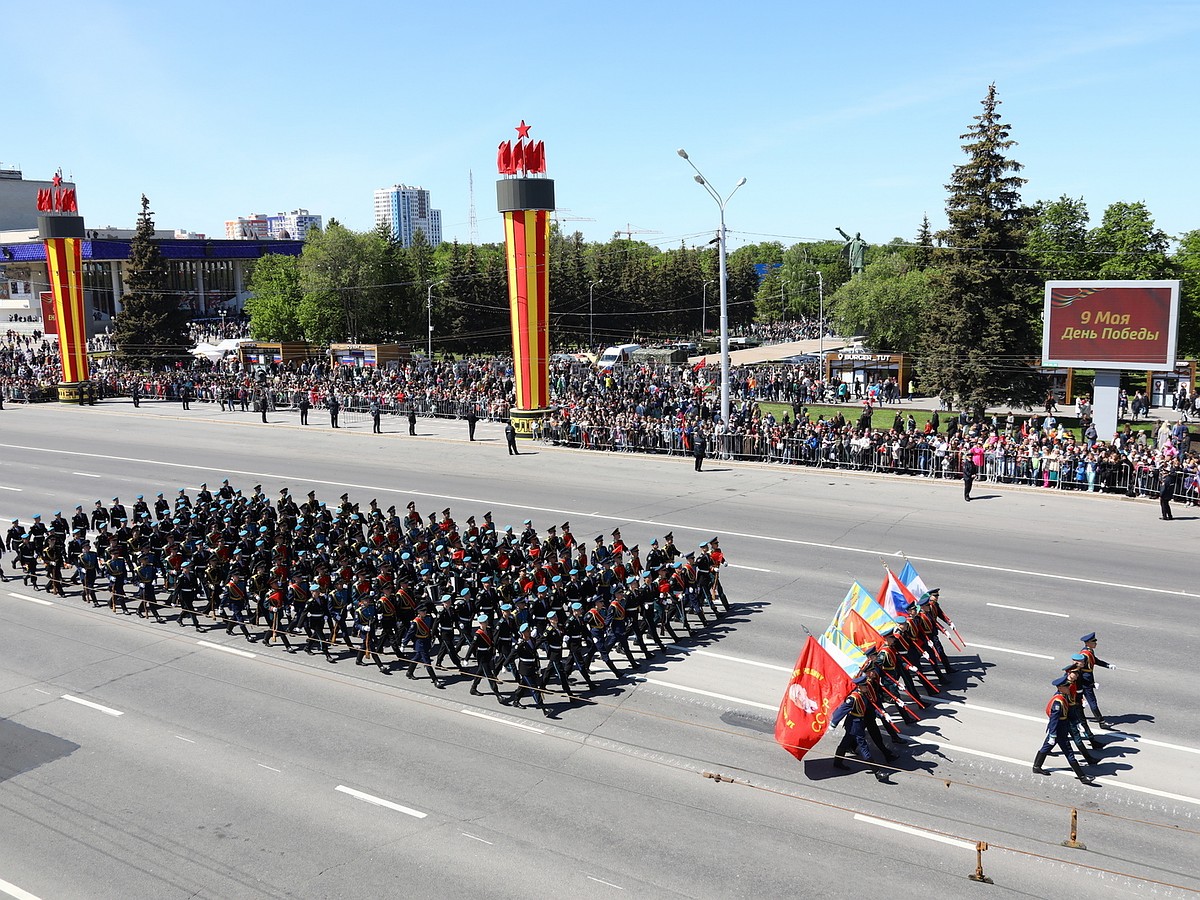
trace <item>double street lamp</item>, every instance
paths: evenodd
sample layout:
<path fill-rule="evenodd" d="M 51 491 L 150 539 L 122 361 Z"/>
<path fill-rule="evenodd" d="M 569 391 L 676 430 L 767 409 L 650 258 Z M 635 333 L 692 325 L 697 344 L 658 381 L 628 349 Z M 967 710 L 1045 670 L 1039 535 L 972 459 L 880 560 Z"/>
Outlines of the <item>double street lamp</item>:
<path fill-rule="evenodd" d="M 702 289 L 702 322 L 701 339 L 703 340 L 706 330 L 706 313 L 707 309 L 706 300 L 706 293 L 708 285 L 716 283 L 716 280 L 707 280 L 703 282 Z"/>
<path fill-rule="evenodd" d="M 436 281 L 429 284 L 427 291 L 428 342 L 427 349 L 427 357 L 432 365 L 432 336 L 433 332 L 432 317 L 432 294 L 433 288 L 444 283 L 444 281 Z"/>
<path fill-rule="evenodd" d="M 594 317 L 593 306 L 593 292 L 595 286 L 603 283 L 603 279 L 599 279 L 595 281 L 590 281 L 588 286 L 589 294 L 589 351 L 593 351 L 595 348 L 593 332 Z"/>
<path fill-rule="evenodd" d="M 690 159 L 686 151 L 681 148 L 676 151 L 695 171 L 695 181 L 702 186 L 717 204 L 720 216 L 720 226 L 718 234 L 719 268 L 721 384 L 720 391 L 721 421 L 728 429 L 730 412 L 730 363 L 729 359 L 728 304 L 725 210 L 727 204 L 732 197 L 747 181 L 746 177 L 741 178 L 730 193 L 723 198 L 712 186 Z"/>

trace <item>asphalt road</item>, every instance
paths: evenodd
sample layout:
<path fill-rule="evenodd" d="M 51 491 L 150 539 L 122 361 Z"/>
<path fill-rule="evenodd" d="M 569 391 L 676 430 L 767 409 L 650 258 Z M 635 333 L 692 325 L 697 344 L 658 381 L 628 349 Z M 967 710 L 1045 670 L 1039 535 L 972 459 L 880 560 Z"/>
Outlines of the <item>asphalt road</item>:
<path fill-rule="evenodd" d="M 539 446 L 509 458 L 499 426 L 481 423 L 473 445 L 462 423 L 421 420 L 415 440 L 400 421 L 373 437 L 368 420 L 298 427 L 281 412 L 265 427 L 251 414 L 113 404 L 80 410 L 44 406 L 0 412 L 0 522 L 104 500 L 221 482 L 353 499 L 478 515 L 490 508 L 499 527 L 530 517 L 539 529 L 568 520 L 580 540 L 620 527 L 626 542 L 642 544 L 672 529 L 681 548 L 719 534 L 732 565 L 724 579 L 736 610 L 705 634 L 621 679 L 602 674 L 592 704 L 555 703 L 555 717 L 500 706 L 454 678 L 448 689 L 226 637 L 112 614 L 5 583 L 0 596 L 0 896 L 66 897 L 619 896 L 672 897 L 887 896 L 959 897 L 976 890 L 1007 896 L 1194 896 L 1199 891 L 1200 733 L 1187 661 L 1199 638 L 1192 559 L 1199 518 L 1180 506 L 1175 523 L 1160 522 L 1155 502 L 978 486 L 969 505 L 956 483 L 708 461 L 699 475 L 690 460 L 576 452 Z M 798 763 L 772 741 L 775 710 L 807 630 L 820 634 L 853 579 L 876 592 L 886 560 L 898 572 L 905 553 L 943 600 L 968 645 L 952 682 L 915 727 L 890 785 L 832 768 L 833 735 Z M 1107 736 L 1097 787 L 1083 787 L 1055 757 L 1050 779 L 1030 773 L 1054 676 L 1092 629 L 1117 672 L 1099 673 L 1101 706 L 1120 730 Z M 1086 850 L 1063 847 L 1074 807 Z M 991 887 L 971 884 L 979 840 Z"/>

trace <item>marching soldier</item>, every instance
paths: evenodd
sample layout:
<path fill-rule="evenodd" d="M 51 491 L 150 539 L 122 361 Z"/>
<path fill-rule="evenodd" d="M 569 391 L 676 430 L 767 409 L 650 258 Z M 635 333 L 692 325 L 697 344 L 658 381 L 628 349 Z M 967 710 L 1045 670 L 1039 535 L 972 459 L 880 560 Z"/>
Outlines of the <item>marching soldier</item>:
<path fill-rule="evenodd" d="M 1071 768 L 1082 783 L 1089 785 L 1094 784 L 1094 778 L 1083 771 L 1072 750 L 1069 741 L 1069 688 L 1067 678 L 1063 676 L 1051 683 L 1058 689 L 1046 706 L 1048 725 L 1045 739 L 1035 758 L 1032 769 L 1035 774 L 1050 775 L 1042 766 L 1050 752 L 1056 745 L 1066 758 Z"/>
<path fill-rule="evenodd" d="M 1079 686 L 1082 693 L 1095 717 L 1097 723 L 1102 729 L 1110 730 L 1114 727 L 1103 718 L 1098 706 L 1095 691 L 1094 667 L 1099 666 L 1115 671 L 1116 666 L 1097 658 L 1095 654 L 1097 643 L 1096 633 L 1092 632 L 1081 637 L 1084 647 L 1079 653 L 1085 658 L 1079 662 Z"/>
<path fill-rule="evenodd" d="M 434 635 L 434 624 L 431 606 L 423 605 L 412 621 L 401 643 L 405 645 L 411 644 L 412 648 L 406 678 L 415 679 L 415 669 L 418 664 L 424 665 L 434 686 L 443 690 L 446 684 L 438 677 L 431 660 L 431 648 Z"/>
<path fill-rule="evenodd" d="M 834 713 L 830 720 L 830 728 L 835 728 L 845 720 L 845 732 L 834 754 L 834 769 L 848 769 L 843 759 L 844 754 L 851 749 L 856 749 L 859 759 L 868 765 L 878 782 L 889 783 L 887 773 L 876 768 L 866 737 L 867 731 L 865 720 L 868 714 L 868 702 L 861 688 L 867 681 L 867 675 L 860 675 L 853 680 L 856 686 Z"/>

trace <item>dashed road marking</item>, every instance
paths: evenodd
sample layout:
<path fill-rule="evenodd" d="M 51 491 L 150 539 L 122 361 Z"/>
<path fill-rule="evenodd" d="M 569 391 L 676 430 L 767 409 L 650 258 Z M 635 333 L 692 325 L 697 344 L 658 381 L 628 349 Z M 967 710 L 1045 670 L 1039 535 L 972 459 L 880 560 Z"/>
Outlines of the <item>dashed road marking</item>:
<path fill-rule="evenodd" d="M 1048 611 L 988 602 L 987 606 L 1025 612 L 1052 616 L 1056 617 L 1069 618 L 1069 614 Z"/>
<path fill-rule="evenodd" d="M 855 820 L 909 834 L 968 850 L 976 850 L 976 845 L 972 843 L 910 826 L 857 813 L 853 816 Z"/>
<path fill-rule="evenodd" d="M 379 797 L 356 790 L 343 785 L 338 785 L 335 790 L 346 794 L 362 801 L 386 808 L 420 819 L 427 817 L 426 813 L 395 803 Z"/>
<path fill-rule="evenodd" d="M 123 712 L 91 701 L 68 694 L 63 694 L 60 698 L 68 701 L 93 709 L 114 717 L 124 716 Z"/>
<path fill-rule="evenodd" d="M 638 679 L 649 684 L 701 695 L 742 705 L 774 711 L 778 709 L 778 705 L 771 705 L 745 699 L 699 689 L 651 678 L 642 678 Z"/>
<path fill-rule="evenodd" d="M 247 658 L 255 658 L 257 654 L 247 651 L 238 648 L 230 647 L 217 643 L 202 640 L 198 640 L 197 644 L 204 647 L 218 650 Z"/>
<path fill-rule="evenodd" d="M 511 721 L 495 716 L 468 709 L 461 709 L 462 713 L 473 717 L 483 719 L 508 726 L 525 730 L 540 734 L 545 734 L 545 730 L 527 724 Z"/>

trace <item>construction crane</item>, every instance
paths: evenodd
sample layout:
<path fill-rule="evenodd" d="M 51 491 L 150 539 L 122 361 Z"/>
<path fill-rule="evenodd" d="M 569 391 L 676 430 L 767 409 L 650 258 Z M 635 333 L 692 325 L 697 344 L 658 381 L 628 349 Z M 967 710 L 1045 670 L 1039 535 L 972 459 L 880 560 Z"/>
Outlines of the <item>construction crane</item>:
<path fill-rule="evenodd" d="M 561 228 L 561 223 L 566 222 L 593 222 L 596 220 L 592 217 L 570 216 L 563 216 L 559 213 L 569 213 L 573 211 L 569 209 L 559 209 L 552 212 L 552 218 L 554 223 Z"/>
<path fill-rule="evenodd" d="M 618 237 L 622 234 L 626 234 L 626 239 L 632 240 L 632 234 L 661 234 L 661 230 L 647 229 L 634 229 L 630 223 L 627 223 L 626 229 L 614 231 L 614 238 Z"/>

